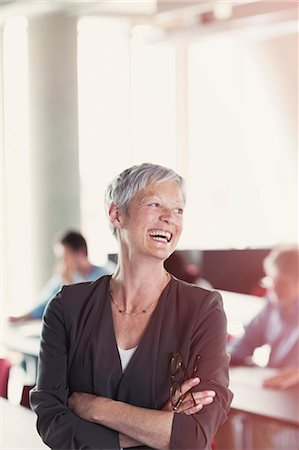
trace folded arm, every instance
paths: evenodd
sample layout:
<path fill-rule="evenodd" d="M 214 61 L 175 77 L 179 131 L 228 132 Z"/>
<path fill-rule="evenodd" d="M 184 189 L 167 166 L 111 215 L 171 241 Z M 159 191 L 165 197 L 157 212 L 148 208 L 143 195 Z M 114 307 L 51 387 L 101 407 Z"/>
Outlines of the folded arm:
<path fill-rule="evenodd" d="M 170 401 L 169 400 L 161 411 L 150 409 L 141 408 L 125 403 L 87 393 L 73 393 L 68 402 L 70 409 L 83 419 L 100 424 L 113 429 L 120 433 L 120 444 L 123 448 L 135 446 L 143 444 L 158 449 L 169 449 L 171 433 L 174 412 Z M 207 391 L 194 393 L 191 397 L 190 393 L 193 388 L 201 382 L 198 378 L 185 380 L 181 387 L 181 393 L 183 400 L 176 412 L 188 415 L 195 414 L 201 410 L 203 406 L 212 403 L 215 395 L 215 391 Z"/>
<path fill-rule="evenodd" d="M 91 448 L 114 449 L 145 444 L 157 448 L 168 448 L 171 436 L 174 413 L 170 404 L 165 405 L 162 411 L 140 408 L 121 402 L 106 398 L 85 394 L 85 402 L 80 401 L 76 403 L 82 407 L 86 404 L 86 411 L 82 412 L 71 403 L 75 396 L 70 396 L 68 388 L 67 362 L 69 354 L 68 345 L 68 335 L 65 326 L 60 292 L 49 304 L 44 318 L 39 365 L 39 374 L 36 388 L 31 394 L 31 404 L 38 416 L 37 428 L 45 443 L 53 449 L 86 449 Z M 178 411 L 191 414 L 200 410 L 202 406 L 200 405 L 195 408 L 190 403 L 190 399 L 188 395 Z M 197 393 L 196 397 L 198 402 L 209 404 L 208 395 Z M 69 398 L 71 398 L 70 404 L 72 408 L 68 406 Z M 188 384 L 183 388 L 188 390 Z M 93 413 L 87 412 L 90 408 Z M 92 409 L 91 405 L 97 406 Z"/>
<path fill-rule="evenodd" d="M 211 443 L 219 426 L 227 419 L 229 408 L 232 398 L 232 394 L 228 388 L 229 381 L 228 376 L 229 357 L 226 353 L 226 338 L 227 334 L 226 325 L 226 318 L 223 309 L 221 295 L 217 292 L 213 292 L 208 294 L 202 303 L 202 307 L 193 318 L 193 322 L 189 322 L 189 327 L 193 328 L 190 350 L 190 357 L 188 371 L 193 370 L 195 358 L 199 358 L 198 361 L 196 375 L 201 378 L 200 390 L 213 390 L 216 394 L 212 403 L 198 412 L 189 417 L 184 414 L 176 414 L 174 418 L 170 445 L 172 449 L 189 449 L 194 448 L 207 449 L 211 449 Z M 195 386 L 193 393 L 199 390 L 199 386 Z"/>
<path fill-rule="evenodd" d="M 37 385 L 31 396 L 31 404 L 38 416 L 38 429 L 45 443 L 53 449 L 115 449 L 144 444 L 156 448 L 188 449 L 197 447 L 208 448 L 218 426 L 225 418 L 230 397 L 227 391 L 227 381 L 226 377 L 227 361 L 220 358 L 213 358 L 212 363 L 206 360 L 206 355 L 216 350 L 211 347 L 221 342 L 219 353 L 225 348 L 225 329 L 220 328 L 212 310 L 212 323 L 208 320 L 206 324 L 208 332 L 203 328 L 195 337 L 193 353 L 201 352 L 201 347 L 204 347 L 202 358 L 203 367 L 200 373 L 203 377 L 200 384 L 192 387 L 193 396 L 200 404 L 200 398 L 206 397 L 201 403 L 208 405 L 204 410 L 206 414 L 202 415 L 202 405 L 194 406 L 191 396 L 186 396 L 177 413 L 173 412 L 169 402 L 160 410 L 141 408 L 122 402 L 89 394 L 74 394 L 71 398 L 68 389 L 68 374 L 67 367 L 69 354 L 68 345 L 68 335 L 65 325 L 60 292 L 48 306 L 44 319 L 39 367 L 39 375 Z M 79 400 L 75 406 L 76 395 L 86 395 L 86 406 Z M 216 391 L 216 396 L 201 393 L 200 391 Z M 86 412 L 82 412 L 79 407 L 86 407 Z M 224 315 L 222 309 L 219 315 Z"/>
<path fill-rule="evenodd" d="M 69 394 L 67 369 L 68 359 L 68 336 L 65 327 L 61 301 L 62 291 L 50 302 L 45 313 L 41 341 L 37 385 L 30 395 L 31 406 L 38 416 L 37 427 L 39 433 L 46 444 L 53 449 L 78 449 L 82 450 L 94 448 L 101 449 L 120 449 L 118 432 L 104 426 L 84 420 L 72 412 L 68 405 Z"/>

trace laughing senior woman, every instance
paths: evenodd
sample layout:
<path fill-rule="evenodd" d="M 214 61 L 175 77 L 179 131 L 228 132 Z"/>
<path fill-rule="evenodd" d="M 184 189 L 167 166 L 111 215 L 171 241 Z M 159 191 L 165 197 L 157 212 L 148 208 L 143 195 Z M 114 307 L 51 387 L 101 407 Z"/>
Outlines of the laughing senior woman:
<path fill-rule="evenodd" d="M 38 416 L 37 427 L 45 443 L 54 449 L 115 449 L 141 446 L 159 449 L 208 449 L 219 425 L 225 421 L 232 395 L 228 389 L 228 357 L 226 353 L 226 321 L 219 293 L 205 290 L 177 279 L 166 272 L 163 263 L 175 249 L 182 230 L 184 203 L 183 179 L 172 170 L 149 162 L 124 170 L 106 189 L 106 202 L 110 223 L 119 246 L 118 265 L 114 274 L 102 277 L 94 282 L 67 286 L 51 301 L 45 313 L 41 344 L 38 381 L 35 389 L 31 394 L 31 404 Z"/>

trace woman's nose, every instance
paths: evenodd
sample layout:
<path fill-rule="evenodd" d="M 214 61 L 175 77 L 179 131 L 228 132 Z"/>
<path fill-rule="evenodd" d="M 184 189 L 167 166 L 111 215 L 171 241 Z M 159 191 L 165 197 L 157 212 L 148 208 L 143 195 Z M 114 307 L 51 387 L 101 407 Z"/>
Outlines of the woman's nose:
<path fill-rule="evenodd" d="M 174 215 L 172 210 L 168 208 L 163 208 L 163 211 L 161 212 L 160 219 L 165 222 L 169 224 L 173 224 L 174 222 Z"/>

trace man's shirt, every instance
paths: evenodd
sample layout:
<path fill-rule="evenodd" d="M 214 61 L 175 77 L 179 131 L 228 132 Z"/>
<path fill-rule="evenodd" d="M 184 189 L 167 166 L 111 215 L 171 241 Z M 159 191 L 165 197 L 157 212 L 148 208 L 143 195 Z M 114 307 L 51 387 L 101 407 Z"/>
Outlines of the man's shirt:
<path fill-rule="evenodd" d="M 276 368 L 291 367 L 299 366 L 299 325 L 298 321 L 299 313 L 299 301 L 294 302 L 293 307 L 287 312 L 279 305 L 268 300 L 265 306 L 260 312 L 248 325 L 243 336 L 235 340 L 231 341 L 228 345 L 228 351 L 232 357 L 231 362 L 234 364 L 244 364 L 247 357 L 251 356 L 256 348 L 266 344 L 270 345 L 270 354 L 268 363 L 268 367 Z"/>
<path fill-rule="evenodd" d="M 30 313 L 33 319 L 41 319 L 47 304 L 60 290 L 64 284 L 62 279 L 58 274 L 54 274 L 45 285 L 40 294 L 40 299 L 38 304 Z M 110 262 L 105 266 L 95 266 L 93 265 L 91 270 L 88 274 L 84 276 L 78 273 L 75 273 L 71 284 L 89 281 L 93 281 L 100 277 L 104 275 L 111 274 L 115 268 L 115 264 Z"/>

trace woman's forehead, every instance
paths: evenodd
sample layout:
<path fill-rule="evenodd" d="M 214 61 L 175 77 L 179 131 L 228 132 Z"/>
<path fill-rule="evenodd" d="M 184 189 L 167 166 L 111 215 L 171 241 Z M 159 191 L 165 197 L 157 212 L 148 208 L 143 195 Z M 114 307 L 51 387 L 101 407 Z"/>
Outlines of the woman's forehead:
<path fill-rule="evenodd" d="M 153 196 L 157 195 L 161 196 L 165 195 L 169 195 L 184 199 L 183 198 L 182 191 L 179 185 L 174 181 L 170 181 L 166 182 L 154 183 L 149 184 L 146 186 L 140 191 L 139 192 L 140 196 L 145 197 Z"/>

